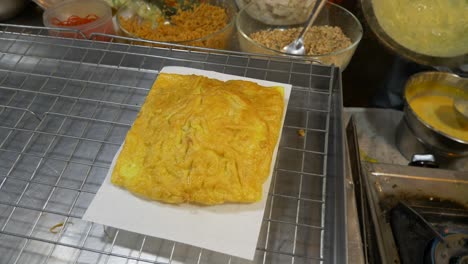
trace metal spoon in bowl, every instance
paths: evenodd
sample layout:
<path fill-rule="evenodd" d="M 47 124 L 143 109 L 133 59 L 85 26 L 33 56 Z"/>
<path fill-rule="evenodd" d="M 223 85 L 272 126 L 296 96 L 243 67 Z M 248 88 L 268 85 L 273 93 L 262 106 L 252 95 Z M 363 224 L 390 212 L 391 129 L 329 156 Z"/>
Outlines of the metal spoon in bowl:
<path fill-rule="evenodd" d="M 467 120 L 468 120 L 468 100 L 467 100 L 463 98 L 458 98 L 454 99 L 454 106 L 455 110 L 459 113 Z"/>
<path fill-rule="evenodd" d="M 326 2 L 326 0 L 316 0 L 315 4 L 311 13 L 309 16 L 307 21 L 299 36 L 292 42 L 286 46 L 282 48 L 282 52 L 295 55 L 305 55 L 304 40 L 304 36 L 315 20 Z"/>

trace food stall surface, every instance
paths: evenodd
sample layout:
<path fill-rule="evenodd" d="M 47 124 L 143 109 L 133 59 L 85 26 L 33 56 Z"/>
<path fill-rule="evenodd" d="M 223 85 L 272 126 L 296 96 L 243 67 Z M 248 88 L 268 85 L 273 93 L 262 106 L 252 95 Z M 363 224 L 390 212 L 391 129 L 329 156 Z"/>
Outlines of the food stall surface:
<path fill-rule="evenodd" d="M 79 218 L 85 210 L 86 202 L 81 206 L 82 199 L 90 201 L 93 192 L 83 188 L 88 184 L 84 181 L 70 188 L 52 181 L 44 188 L 52 188 L 51 197 L 45 199 L 45 203 L 36 202 L 41 209 L 32 210 L 23 203 L 29 199 L 26 189 L 12 198 L 8 194 L 6 200 L 0 199 L 0 209 L 5 208 L 9 214 L 8 222 L 16 215 L 8 210 L 14 207 L 16 212 L 23 211 L 34 217 L 40 213 L 40 217 L 25 231 L 12 234 L 5 231 L 7 224 L 0 219 L 1 235 L 8 243 L 20 245 L 19 251 L 15 251 L 11 245 L 1 249 L 11 254 L 10 263 L 21 263 L 25 261 L 24 256 L 40 256 L 46 252 L 41 261 L 46 263 L 58 260 L 56 256 L 61 253 L 71 255 L 76 263 L 95 263 L 97 258 L 104 263 L 124 262 L 129 260 L 159 263 L 184 263 L 188 262 L 205 263 L 213 259 L 219 263 L 243 263 L 242 260 L 166 241 L 156 240 L 122 231 L 83 226 Z M 305 250 L 301 232 L 312 227 L 303 224 L 301 219 L 306 211 L 312 215 L 320 212 L 313 209 L 317 207 L 304 208 L 311 200 L 307 193 L 301 193 L 308 183 L 312 186 L 323 183 L 324 178 L 317 178 L 312 182 L 307 183 L 308 177 L 300 173 L 280 170 L 276 176 L 276 183 L 270 193 L 270 202 L 274 200 L 270 214 L 264 217 L 267 224 L 266 237 L 260 239 L 256 263 L 317 263 L 329 261 L 318 254 L 311 257 L 306 254 L 314 254 L 316 244 Z M 354 116 L 359 140 L 360 158 L 364 163 L 364 173 L 370 175 L 394 171 L 409 170 L 406 166 L 409 162 L 396 148 L 395 137 L 397 126 L 403 116 L 403 112 L 386 109 L 344 108 L 343 124 L 347 124 L 350 116 Z M 370 98 L 379 87 L 391 65 L 392 56 L 380 45 L 373 38 L 369 28 L 364 28 L 365 35 L 351 63 L 343 74 L 344 102 L 345 106 L 367 106 Z M 361 242 L 359 226 L 360 204 L 355 199 L 356 186 L 349 173 L 346 173 L 346 210 L 347 218 L 346 229 L 348 240 L 347 247 L 348 263 L 363 263 L 363 249 L 368 241 Z M 128 54 L 123 57 L 140 56 L 134 49 L 115 51 L 110 47 L 125 47 L 107 44 L 106 48 L 90 46 L 93 54 L 95 48 L 108 54 L 99 60 L 90 62 L 100 67 L 112 62 L 119 66 L 114 70 L 119 73 L 128 66 L 141 73 L 146 71 L 147 58 L 142 62 L 124 65 L 128 60 L 115 61 L 109 60 L 111 53 Z M 6 23 L 42 26 L 42 11 L 31 3 L 22 15 Z M 222 71 L 229 72 L 232 67 L 239 69 L 242 65 L 230 59 L 219 62 L 203 61 L 198 57 L 188 59 L 192 65 L 224 65 Z M 60 213 L 50 210 L 57 193 L 73 193 L 73 198 Z M 59 218 L 48 231 L 43 228 L 45 239 L 35 235 L 36 228 L 48 214 Z M 76 137 L 79 142 L 100 142 L 87 133 Z M 25 177 L 17 188 L 30 188 L 36 184 Z M 286 81 L 294 81 L 295 77 L 300 75 L 293 66 L 290 71 L 282 73 L 291 77 Z M 92 118 L 79 120 L 91 127 L 97 122 Z M 15 179 L 1 175 L 4 185 L 9 182 L 15 185 Z M 108 119 L 103 125 L 117 126 L 131 123 L 122 124 Z M 294 143 L 295 147 L 304 145 L 307 150 L 306 138 Z M 301 124 L 307 127 L 305 120 L 312 119 L 296 116 L 297 121 L 303 120 Z M 295 126 L 291 126 L 288 140 L 293 139 Z M 275 213 L 275 206 L 288 210 L 280 214 Z M 92 168 L 105 170 L 107 166 L 99 163 Z M 86 79 L 76 79 L 77 83 L 89 82 L 88 76 L 82 76 Z M 460 171 L 468 171 L 468 162 L 461 165 Z M 172 52 L 161 56 L 165 57 L 184 53 Z M 236 73 L 242 75 L 247 74 L 251 69 L 247 66 L 248 70 Z M 381 163 L 400 165 L 396 167 L 381 165 Z M 29 175 L 35 176 L 37 172 L 32 168 Z M 111 146 L 117 143 L 103 144 L 102 152 L 106 146 Z M 62 139 L 62 135 L 55 133 L 56 140 Z M 100 184 L 93 183 L 94 193 Z M 82 98 L 92 103 L 98 102 L 88 98 Z M 273 77 L 266 74 L 258 78 L 268 78 Z M 0 195 L 6 189 L 0 185 Z M 296 178 L 289 176 L 300 175 L 298 183 Z M 279 72 L 275 69 L 268 68 L 267 71 Z M 170 59 L 163 62 L 173 65 Z M 321 137 L 317 142 L 322 142 L 326 137 Z M 313 237 L 315 233 L 310 233 L 305 236 Z M 285 239 L 288 232 L 293 236 Z M 62 118 L 69 119 L 68 113 Z M 313 137 L 308 136 L 307 143 Z M 162 256 L 157 256 L 158 252 L 162 252 Z M 188 53 L 193 56 L 198 53 Z M 48 73 L 42 77 L 48 78 Z M 298 191 L 293 195 L 292 190 Z M 253 61 L 249 59 L 247 64 Z"/>
<path fill-rule="evenodd" d="M 344 185 L 344 163 L 341 88 L 339 69 L 296 61 L 209 50 L 194 51 L 154 48 L 117 43 L 52 37 L 44 28 L 13 26 L 4 24 L 0 33 L 0 75 L 1 104 L 0 151 L 1 156 L 0 189 L 0 255 L 3 263 L 117 263 L 131 261 L 142 263 L 245 263 L 244 260 L 177 243 L 118 230 L 107 229 L 101 225 L 83 221 L 82 216 L 105 176 L 114 155 L 121 144 L 159 70 L 165 66 L 184 66 L 294 84 L 287 114 L 272 186 L 254 263 L 344 263 L 346 256 L 346 237 Z M 303 137 L 297 130 L 304 130 Z"/>

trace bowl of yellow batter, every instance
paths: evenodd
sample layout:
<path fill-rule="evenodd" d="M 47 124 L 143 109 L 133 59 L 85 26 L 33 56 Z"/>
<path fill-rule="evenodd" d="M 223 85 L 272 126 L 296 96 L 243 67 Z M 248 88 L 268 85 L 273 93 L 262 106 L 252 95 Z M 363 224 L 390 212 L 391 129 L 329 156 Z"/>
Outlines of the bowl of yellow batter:
<path fill-rule="evenodd" d="M 448 157 L 461 157 L 468 156 L 468 119 L 460 115 L 454 107 L 454 99 L 461 98 L 468 100 L 468 79 L 460 77 L 454 74 L 439 72 L 426 72 L 413 75 L 406 84 L 404 97 L 406 102 L 405 109 L 405 115 L 402 122 L 422 144 L 431 152 Z M 401 136 L 397 136 L 397 141 L 401 141 Z M 402 145 L 410 143 L 407 142 Z"/>
<path fill-rule="evenodd" d="M 382 43 L 395 52 L 409 59 L 421 64 L 443 66 L 447 66 L 453 68 L 458 67 L 468 62 L 468 1 L 462 0 L 361 0 L 364 15 L 371 29 Z"/>

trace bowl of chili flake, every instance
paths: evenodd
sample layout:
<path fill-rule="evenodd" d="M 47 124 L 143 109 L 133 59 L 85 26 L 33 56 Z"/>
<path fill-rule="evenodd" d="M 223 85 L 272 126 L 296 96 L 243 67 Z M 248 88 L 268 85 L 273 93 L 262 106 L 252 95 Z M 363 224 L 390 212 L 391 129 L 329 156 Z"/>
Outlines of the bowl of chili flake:
<path fill-rule="evenodd" d="M 49 34 L 55 36 L 77 38 L 90 38 L 92 33 L 96 33 L 115 34 L 115 32 L 112 20 L 112 9 L 106 2 L 99 0 L 74 0 L 70 1 L 64 1 L 52 6 L 45 11 L 43 15 L 43 22 L 45 26 L 49 28 Z M 102 36 L 98 36 L 94 39 L 101 40 L 109 40 L 111 37 Z M 61 28 L 57 30 L 53 30 L 56 28 Z"/>

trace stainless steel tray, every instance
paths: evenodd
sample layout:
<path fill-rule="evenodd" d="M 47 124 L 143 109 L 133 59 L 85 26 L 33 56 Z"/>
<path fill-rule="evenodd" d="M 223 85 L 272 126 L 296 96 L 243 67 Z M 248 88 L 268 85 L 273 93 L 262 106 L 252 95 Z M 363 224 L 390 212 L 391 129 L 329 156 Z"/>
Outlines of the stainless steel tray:
<path fill-rule="evenodd" d="M 82 40 L 49 36 L 47 29 L 0 24 L 0 263 L 239 263 L 250 263 L 244 260 L 190 246 L 120 230 L 106 230 L 103 226 L 82 220 L 82 216 L 103 180 L 113 157 L 123 140 L 160 69 L 165 66 L 183 66 L 294 84 L 282 137 L 272 185 L 254 263 L 346 263 L 346 239 L 344 182 L 341 77 L 338 69 L 287 59 L 203 49 L 180 50 L 177 46 L 154 48 L 136 45 L 132 39 L 110 36 L 114 42 L 100 42 L 98 35 L 89 40 Z M 307 133 L 302 137 L 297 134 L 301 128 Z"/>

